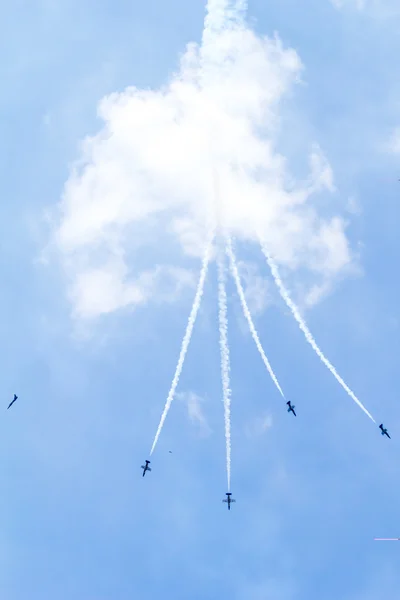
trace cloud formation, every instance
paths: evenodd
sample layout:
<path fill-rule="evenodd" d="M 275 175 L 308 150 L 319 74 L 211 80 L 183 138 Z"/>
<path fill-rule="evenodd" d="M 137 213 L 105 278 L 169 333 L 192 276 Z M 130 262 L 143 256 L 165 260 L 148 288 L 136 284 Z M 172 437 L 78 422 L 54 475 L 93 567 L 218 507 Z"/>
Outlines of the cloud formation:
<path fill-rule="evenodd" d="M 389 152 L 396 154 L 400 154 L 400 127 L 396 128 L 391 137 L 389 142 L 388 147 Z"/>
<path fill-rule="evenodd" d="M 267 278 L 261 276 L 257 265 L 253 262 L 243 261 L 239 261 L 237 266 L 245 292 L 245 297 L 250 311 L 253 316 L 256 316 L 263 313 L 266 308 L 271 301 Z"/>
<path fill-rule="evenodd" d="M 340 216 L 319 216 L 314 199 L 320 192 L 334 192 L 332 171 L 318 144 L 313 146 L 309 155 L 309 176 L 298 182 L 292 177 L 285 157 L 277 151 L 282 102 L 299 79 L 302 69 L 300 58 L 293 49 L 284 48 L 279 38 L 259 37 L 244 21 L 246 3 L 209 0 L 202 44 L 189 44 L 181 59 L 178 71 L 162 89 L 142 90 L 132 87 L 103 98 L 97 111 L 104 124 L 98 134 L 83 141 L 80 159 L 74 166 L 64 189 L 54 241 L 67 275 L 70 295 L 75 314 L 81 318 L 93 317 L 125 307 L 143 304 L 162 292 L 162 282 L 166 277 L 178 288 L 191 279 L 190 274 L 176 268 L 177 256 L 200 257 L 214 213 L 213 172 L 218 171 L 221 198 L 220 215 L 227 230 L 240 241 L 257 242 L 256 230 L 261 231 L 278 263 L 292 270 L 308 270 L 313 284 L 326 287 L 352 260 L 345 232 L 345 223 Z"/>
<path fill-rule="evenodd" d="M 338 9 L 354 9 L 368 16 L 378 20 L 386 20 L 400 16 L 400 8 L 397 0 L 330 0 L 331 4 Z"/>
<path fill-rule="evenodd" d="M 249 422 L 245 425 L 245 434 L 249 437 L 257 437 L 263 435 L 273 426 L 273 422 L 272 417 L 269 413 L 266 413 L 261 416 L 255 417 Z"/>
<path fill-rule="evenodd" d="M 357 10 L 363 10 L 366 6 L 366 0 L 331 0 L 331 2 L 336 8 L 340 9 L 348 6 L 357 8 Z"/>
<path fill-rule="evenodd" d="M 191 391 L 187 392 L 177 393 L 177 398 L 185 402 L 187 406 L 188 414 L 190 421 L 198 426 L 201 435 L 207 435 L 211 433 L 211 430 L 203 411 L 202 406 L 204 399 L 197 394 Z"/>

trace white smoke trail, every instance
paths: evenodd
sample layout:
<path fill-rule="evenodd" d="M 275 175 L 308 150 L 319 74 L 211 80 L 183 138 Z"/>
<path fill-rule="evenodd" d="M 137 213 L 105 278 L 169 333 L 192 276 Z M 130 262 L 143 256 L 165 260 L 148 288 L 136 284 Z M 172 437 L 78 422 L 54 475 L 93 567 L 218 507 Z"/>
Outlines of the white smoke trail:
<path fill-rule="evenodd" d="M 193 304 L 186 328 L 175 373 L 167 399 L 154 440 L 150 453 L 152 455 L 159 438 L 163 426 L 167 415 L 174 397 L 182 370 L 185 358 L 189 345 L 196 319 L 200 306 L 209 264 L 214 236 L 214 230 L 210 237 L 203 257 L 201 270 L 198 284 Z"/>
<path fill-rule="evenodd" d="M 347 385 L 337 372 L 335 368 L 324 355 L 318 346 L 304 320 L 301 316 L 298 309 L 291 299 L 288 292 L 283 283 L 276 264 L 263 243 L 260 238 L 261 247 L 271 271 L 274 281 L 277 286 L 281 296 L 292 313 L 300 328 L 304 334 L 307 341 L 314 350 L 320 359 L 347 393 L 365 413 L 375 424 L 376 421 L 350 388 Z"/>
<path fill-rule="evenodd" d="M 230 491 L 231 469 L 231 436 L 230 413 L 231 394 L 230 383 L 230 361 L 228 341 L 227 299 L 225 284 L 225 268 L 224 259 L 221 248 L 219 248 L 217 260 L 218 276 L 218 291 L 219 323 L 220 343 L 221 365 L 221 374 L 223 390 L 224 415 L 225 425 L 226 453 L 227 482 L 228 488 L 228 492 Z"/>
<path fill-rule="evenodd" d="M 243 288 L 241 284 L 240 277 L 237 266 L 235 256 L 233 251 L 232 242 L 229 236 L 226 236 L 226 250 L 229 258 L 232 275 L 234 279 L 244 314 L 246 318 L 253 338 L 257 348 L 266 367 L 275 385 L 282 396 L 285 400 L 285 397 L 281 387 L 265 353 L 262 346 L 249 310 L 245 297 Z"/>

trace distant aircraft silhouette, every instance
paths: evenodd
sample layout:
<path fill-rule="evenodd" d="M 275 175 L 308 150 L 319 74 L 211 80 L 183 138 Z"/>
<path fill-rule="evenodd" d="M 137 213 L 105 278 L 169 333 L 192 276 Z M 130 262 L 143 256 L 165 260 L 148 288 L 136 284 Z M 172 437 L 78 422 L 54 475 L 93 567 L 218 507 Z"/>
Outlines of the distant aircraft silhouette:
<path fill-rule="evenodd" d="M 7 410 L 11 407 L 18 398 L 19 397 L 15 394 L 14 393 L 14 397 L 13 399 L 10 403 L 7 408 Z"/>
<path fill-rule="evenodd" d="M 151 469 L 148 465 L 150 464 L 150 461 L 148 460 L 145 461 L 146 464 L 140 467 L 143 469 L 143 478 L 145 475 L 146 471 L 151 471 Z"/>
<path fill-rule="evenodd" d="M 231 494 L 232 495 L 229 491 L 228 493 L 226 493 L 227 498 L 222 500 L 224 502 L 228 503 L 228 510 L 230 510 L 230 504 L 236 502 L 236 500 L 231 498 Z"/>
<path fill-rule="evenodd" d="M 382 435 L 386 435 L 390 440 L 391 438 L 392 437 L 388 434 L 388 430 L 382 426 L 384 425 L 382 424 L 380 424 L 379 427 L 381 429 L 381 433 Z"/>
<path fill-rule="evenodd" d="M 289 408 L 288 407 L 288 412 L 292 412 L 294 415 L 295 416 L 296 416 L 296 412 L 294 410 L 295 406 L 293 404 L 293 407 L 290 401 L 288 401 L 287 404 Z"/>

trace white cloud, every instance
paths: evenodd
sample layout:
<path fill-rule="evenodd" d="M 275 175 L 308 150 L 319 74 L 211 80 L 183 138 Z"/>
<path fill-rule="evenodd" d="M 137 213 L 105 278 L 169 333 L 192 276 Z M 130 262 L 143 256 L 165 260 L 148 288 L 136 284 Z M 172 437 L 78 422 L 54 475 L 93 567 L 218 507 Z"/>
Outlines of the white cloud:
<path fill-rule="evenodd" d="M 346 206 L 346 210 L 352 215 L 358 216 L 362 214 L 362 207 L 360 202 L 358 198 L 352 196 L 348 198 Z"/>
<path fill-rule="evenodd" d="M 389 19 L 395 18 L 400 16 L 400 8 L 398 0 L 330 0 L 331 4 L 338 9 L 354 9 L 367 16 L 374 19 L 387 21 Z"/>
<path fill-rule="evenodd" d="M 324 282 L 320 284 L 314 284 L 309 291 L 305 295 L 304 303 L 305 307 L 311 308 L 319 302 L 324 297 L 328 294 L 330 290 L 330 286 L 328 282 Z"/>
<path fill-rule="evenodd" d="M 400 127 L 396 128 L 392 135 L 390 139 L 387 147 L 388 151 L 394 154 L 400 154 Z"/>
<path fill-rule="evenodd" d="M 140 305 L 148 302 L 173 301 L 179 296 L 183 287 L 194 285 L 194 277 L 190 271 L 173 267 L 162 267 L 158 266 L 151 270 L 141 272 L 136 280 L 128 280 L 126 264 L 120 259 L 114 257 L 100 267 L 88 268 L 82 271 L 78 271 L 72 283 L 70 291 L 70 298 L 75 308 L 76 317 L 88 318 L 101 314 L 110 313 L 120 308 L 135 305 Z"/>
<path fill-rule="evenodd" d="M 208 435 L 211 431 L 202 409 L 202 405 L 204 401 L 204 399 L 195 393 L 191 391 L 177 394 L 177 398 L 184 401 L 187 405 L 188 415 L 191 422 L 197 424 L 202 435 Z"/>
<path fill-rule="evenodd" d="M 77 316 L 92 317 L 121 308 L 145 303 L 162 285 L 152 274 L 153 264 L 145 265 L 151 247 L 151 259 L 167 268 L 176 263 L 175 249 L 189 256 L 200 256 L 213 209 L 213 172 L 217 169 L 220 189 L 220 210 L 224 225 L 239 240 L 256 241 L 256 229 L 261 230 L 278 262 L 293 270 L 301 268 L 333 280 L 351 260 L 343 222 L 340 217 L 322 218 L 318 214 L 314 198 L 317 193 L 334 191 L 332 170 L 318 145 L 313 145 L 309 156 L 310 173 L 305 182 L 293 182 L 286 160 L 277 150 L 281 103 L 298 79 L 302 69 L 301 61 L 294 50 L 284 48 L 278 37 L 260 38 L 240 19 L 239 12 L 225 2 L 214 0 L 210 3 L 202 45 L 190 44 L 182 58 L 179 71 L 162 90 L 139 90 L 132 87 L 104 98 L 99 105 L 99 116 L 104 122 L 103 130 L 83 142 L 81 159 L 74 167 L 64 190 L 54 241 L 70 280 L 70 294 Z"/>
<path fill-rule="evenodd" d="M 245 428 L 245 432 L 248 437 L 252 437 L 264 435 L 268 429 L 272 428 L 273 422 L 271 414 L 264 414 L 264 415 L 254 418 L 251 422 L 246 424 Z"/>
<path fill-rule="evenodd" d="M 242 261 L 238 261 L 238 267 L 244 290 L 246 301 L 253 316 L 256 316 L 264 312 L 270 301 L 269 286 L 267 279 L 259 274 L 259 270 L 256 264 L 252 262 Z"/>
<path fill-rule="evenodd" d="M 331 2 L 336 8 L 340 9 L 347 6 L 351 7 L 355 7 L 358 10 L 363 10 L 366 6 L 366 0 L 331 0 Z"/>

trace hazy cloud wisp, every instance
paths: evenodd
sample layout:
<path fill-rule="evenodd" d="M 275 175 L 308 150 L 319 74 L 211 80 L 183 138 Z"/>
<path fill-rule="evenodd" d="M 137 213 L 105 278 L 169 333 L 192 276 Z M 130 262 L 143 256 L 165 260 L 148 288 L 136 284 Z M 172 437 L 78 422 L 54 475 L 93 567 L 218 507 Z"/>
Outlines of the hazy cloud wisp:
<path fill-rule="evenodd" d="M 244 19 L 246 3 L 210 0 L 201 45 L 189 44 L 181 59 L 178 71 L 162 89 L 142 90 L 131 87 L 103 98 L 97 111 L 104 124 L 99 133 L 83 142 L 80 160 L 76 163 L 66 184 L 59 208 L 59 219 L 53 239 L 68 278 L 69 292 L 76 317 L 93 317 L 130 305 L 144 304 L 162 290 L 161 278 L 151 276 L 152 269 L 142 265 L 147 245 L 159 246 L 158 273 L 170 268 L 168 248 L 178 246 L 184 255 L 200 257 L 208 230 L 213 195 L 212 170 L 218 170 L 224 228 L 240 240 L 256 241 L 255 227 L 260 229 L 277 261 L 291 269 L 306 268 L 318 278 L 332 279 L 352 260 L 341 217 L 320 218 L 313 202 L 313 196 L 322 191 L 334 191 L 332 171 L 318 146 L 314 145 L 309 155 L 310 173 L 305 181 L 295 182 L 290 175 L 286 160 L 276 149 L 279 130 L 281 102 L 298 79 L 303 67 L 295 50 L 284 48 L 279 38 L 260 37 L 249 28 Z M 149 276 L 143 282 L 143 271 Z"/>

